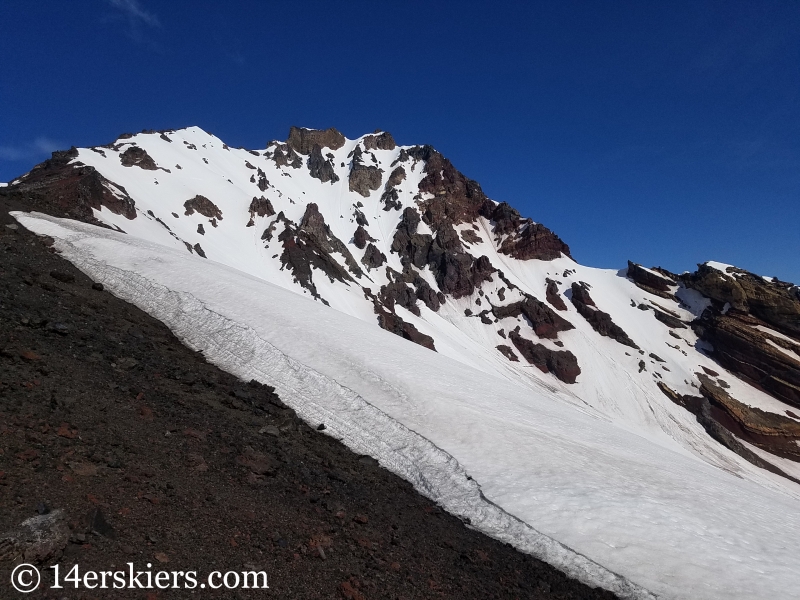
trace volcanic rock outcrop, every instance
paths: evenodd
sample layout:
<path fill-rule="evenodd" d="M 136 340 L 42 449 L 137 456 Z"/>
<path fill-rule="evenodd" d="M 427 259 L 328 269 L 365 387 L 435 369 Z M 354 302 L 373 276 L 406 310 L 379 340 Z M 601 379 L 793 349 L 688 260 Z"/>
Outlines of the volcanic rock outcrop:
<path fill-rule="evenodd" d="M 185 215 L 189 216 L 196 212 L 208 218 L 221 220 L 223 219 L 222 212 L 213 202 L 204 196 L 198 195 L 184 203 Z"/>
<path fill-rule="evenodd" d="M 600 335 L 612 338 L 621 344 L 637 349 L 640 349 L 625 332 L 622 328 L 615 324 L 609 314 L 598 309 L 593 301 L 584 283 L 573 282 L 571 288 L 572 294 L 571 301 L 581 316 L 583 316 Z"/>
<path fill-rule="evenodd" d="M 776 397 L 794 406 L 800 407 L 800 292 L 796 286 L 775 280 L 769 281 L 743 270 L 733 269 L 725 273 L 707 265 L 699 265 L 698 272 L 681 277 L 684 284 L 711 299 L 711 305 L 693 324 L 693 328 L 699 337 L 713 346 L 713 356 L 726 368 L 739 374 Z"/>
<path fill-rule="evenodd" d="M 554 351 L 541 344 L 530 341 L 519 334 L 519 327 L 509 333 L 509 338 L 520 353 L 528 362 L 546 373 L 551 372 L 566 383 L 575 383 L 577 377 L 581 372 L 575 356 L 569 351 Z"/>
<path fill-rule="evenodd" d="M 325 130 L 315 130 L 291 126 L 287 142 L 288 146 L 298 153 L 306 155 L 310 154 L 314 146 L 327 147 L 335 150 L 341 148 L 346 141 L 344 135 L 334 128 L 330 128 Z"/>
<path fill-rule="evenodd" d="M 136 146 L 131 146 L 120 154 L 120 160 L 122 165 L 128 167 L 136 166 L 146 170 L 157 170 L 158 166 L 155 162 L 144 149 Z"/>

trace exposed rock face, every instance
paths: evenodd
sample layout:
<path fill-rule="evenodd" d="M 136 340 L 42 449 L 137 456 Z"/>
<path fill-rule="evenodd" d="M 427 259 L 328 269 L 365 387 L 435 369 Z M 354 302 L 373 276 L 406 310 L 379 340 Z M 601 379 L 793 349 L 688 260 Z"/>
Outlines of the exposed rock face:
<path fill-rule="evenodd" d="M 730 268 L 724 273 L 706 265 L 699 265 L 698 272 L 680 277 L 684 284 L 711 299 L 711 306 L 691 325 L 699 337 L 713 346 L 713 356 L 726 368 L 742 376 L 773 396 L 794 406 L 800 407 L 800 290 L 791 284 L 775 280 L 769 281 L 743 270 Z"/>
<path fill-rule="evenodd" d="M 420 234 L 416 232 L 421 220 L 420 216 L 414 208 L 408 206 L 402 214 L 401 221 L 396 230 L 390 250 L 399 254 L 404 264 L 412 264 L 418 268 L 423 268 L 427 263 L 428 256 L 433 237 L 429 234 Z"/>
<path fill-rule="evenodd" d="M 70 162 L 79 155 L 77 149 L 73 148 L 68 151 L 53 152 L 51 158 L 35 167 L 17 183 L 6 188 L 5 193 L 24 196 L 25 202 L 30 208 L 56 216 L 72 218 L 93 224 L 108 227 L 94 217 L 93 209 L 99 211 L 104 207 L 115 214 L 122 215 L 131 220 L 136 218 L 137 214 L 134 201 L 122 186 L 112 183 L 104 177 L 92 167 Z"/>
<path fill-rule="evenodd" d="M 280 167 L 290 166 L 295 169 L 302 167 L 303 163 L 303 159 L 298 155 L 292 147 L 287 144 L 278 144 L 272 154 L 272 158 L 277 166 Z"/>
<path fill-rule="evenodd" d="M 265 192 L 268 186 L 269 186 L 269 182 L 266 178 L 266 174 L 259 167 L 257 170 L 258 178 L 257 185 L 260 191 Z"/>
<path fill-rule="evenodd" d="M 510 347 L 506 345 L 499 345 L 495 347 L 499 351 L 511 361 L 514 362 L 520 362 L 516 355 Z"/>
<path fill-rule="evenodd" d="M 407 322 L 395 314 L 387 311 L 376 304 L 376 312 L 378 316 L 378 323 L 380 327 L 401 337 L 407 339 L 431 350 L 436 351 L 433 338 L 418 331 L 414 325 Z"/>
<path fill-rule="evenodd" d="M 395 142 L 391 134 L 387 132 L 376 132 L 377 134 L 368 135 L 363 138 L 363 143 L 366 150 L 394 150 L 396 146 Z"/>
<path fill-rule="evenodd" d="M 399 253 L 403 265 L 412 265 L 420 269 L 429 266 L 441 291 L 446 294 L 451 294 L 455 298 L 471 295 L 481 282 L 490 279 L 494 269 L 486 256 L 482 256 L 477 259 L 465 252 L 456 231 L 450 224 L 441 223 L 435 238 L 429 234 L 420 234 L 416 232 L 421 219 L 416 210 L 408 206 L 404 211 L 393 240 L 392 251 Z"/>
<path fill-rule="evenodd" d="M 359 225 L 356 230 L 354 234 L 354 243 L 358 249 L 364 249 L 367 243 L 377 241 L 371 237 L 363 227 Z"/>
<path fill-rule="evenodd" d="M 401 279 L 397 279 L 392 282 L 381 287 L 379 297 L 383 305 L 393 312 L 395 305 L 401 306 L 417 316 L 421 315 L 417 303 L 417 297 L 414 289 L 410 287 Z"/>
<path fill-rule="evenodd" d="M 397 166 L 391 173 L 386 183 L 386 189 L 390 189 L 388 188 L 399 185 L 406 177 L 406 173 L 403 166 Z"/>
<path fill-rule="evenodd" d="M 800 439 L 800 422 L 778 414 L 764 411 L 739 402 L 707 375 L 699 373 L 696 375 L 701 383 L 700 391 L 712 404 L 723 410 L 742 427 L 752 434 L 760 436 L 772 436 L 778 438 Z M 792 453 L 800 460 L 800 446 L 792 444 Z"/>
<path fill-rule="evenodd" d="M 581 372 L 575 356 L 570 351 L 553 351 L 541 344 L 532 342 L 521 336 L 517 328 L 509 333 L 509 338 L 520 353 L 528 362 L 546 373 L 551 372 L 558 378 L 566 383 L 575 383 L 577 377 Z"/>
<path fill-rule="evenodd" d="M 558 310 L 562 311 L 566 311 L 567 307 L 562 297 L 560 296 L 556 282 L 554 280 L 547 278 L 546 297 L 547 302 L 548 302 Z"/>
<path fill-rule="evenodd" d="M 322 183 L 329 182 L 334 183 L 339 181 L 339 176 L 335 173 L 333 165 L 330 159 L 323 157 L 320 145 L 315 144 L 312 149 L 309 158 L 307 162 L 311 177 L 318 178 Z"/>
<path fill-rule="evenodd" d="M 146 170 L 157 170 L 158 166 L 155 162 L 144 149 L 136 146 L 131 146 L 122 153 L 120 155 L 120 160 L 122 165 L 128 167 L 137 166 Z"/>
<path fill-rule="evenodd" d="M 800 424 L 795 421 L 748 407 L 734 399 L 706 376 L 700 375 L 702 396 L 680 395 L 662 382 L 658 382 L 658 386 L 667 397 L 693 414 L 709 435 L 718 442 L 754 465 L 797 482 L 797 480 L 770 463 L 764 460 L 741 443 L 738 439 L 743 439 L 773 454 L 794 460 L 800 460 L 800 448 L 797 444 L 797 430 Z"/>
<path fill-rule="evenodd" d="M 543 260 L 554 260 L 562 255 L 569 256 L 569 247 L 555 234 L 551 230 L 539 223 L 528 222 L 518 234 L 509 236 L 501 245 L 500 251 L 520 260 L 538 259 Z"/>
<path fill-rule="evenodd" d="M 309 155 L 315 144 L 321 147 L 327 147 L 335 150 L 341 148 L 344 144 L 346 140 L 343 134 L 334 128 L 330 128 L 325 130 L 315 130 L 291 126 L 287 142 L 288 146 L 300 154 Z"/>
<path fill-rule="evenodd" d="M 295 227 L 293 223 L 286 218 L 282 212 L 278 214 L 278 220 L 284 223 L 284 231 L 277 237 L 283 244 L 284 251 L 281 256 L 281 263 L 293 273 L 296 282 L 311 292 L 312 296 L 326 303 L 319 295 L 313 281 L 312 267 L 321 270 L 331 281 L 336 280 L 343 282 L 354 281 L 350 273 L 360 278 L 364 274 L 343 242 L 332 234 L 316 204 L 309 202 L 299 227 Z M 344 256 L 349 272 L 343 268 L 330 253 L 337 252 Z"/>
<path fill-rule="evenodd" d="M 679 319 L 673 315 L 672 315 L 662 310 L 655 308 L 653 310 L 655 318 L 663 323 L 668 327 L 672 329 L 685 329 L 686 325 Z"/>
<path fill-rule="evenodd" d="M 585 287 L 576 282 L 572 282 L 572 296 L 571 301 L 579 313 L 589 322 L 593 329 L 603 336 L 610 337 L 621 344 L 637 349 L 639 348 L 624 331 L 617 325 L 613 321 L 610 315 L 598 309 Z M 591 304 L 586 303 L 587 299 Z"/>
<path fill-rule="evenodd" d="M 497 319 L 502 319 L 508 317 L 517 317 L 522 314 L 529 320 L 536 335 L 541 338 L 556 339 L 558 332 L 574 329 L 573 325 L 558 315 L 544 303 L 531 296 L 526 295 L 525 299 L 505 306 L 493 307 L 492 312 Z"/>
<path fill-rule="evenodd" d="M 222 212 L 213 202 L 204 196 L 198 195 L 184 203 L 185 211 L 185 215 L 189 216 L 197 212 L 205 217 L 223 220 Z"/>
<path fill-rule="evenodd" d="M 386 263 L 386 257 L 373 243 L 369 243 L 366 248 L 365 253 L 362 259 L 362 263 L 370 270 L 378 268 Z"/>
<path fill-rule="evenodd" d="M 768 327 L 764 322 L 754 317 L 729 310 L 726 315 L 712 309 L 706 311 L 701 318 L 693 323 L 693 327 L 698 336 L 712 345 L 714 349 L 713 356 L 726 368 L 743 376 L 777 398 L 794 406 L 800 407 L 800 342 L 793 344 L 782 338 L 756 329 L 757 326 Z"/>
<path fill-rule="evenodd" d="M 275 215 L 275 211 L 269 199 L 262 196 L 258 198 L 253 197 L 249 209 L 251 219 L 256 215 L 260 217 Z"/>
<path fill-rule="evenodd" d="M 426 176 L 420 181 L 419 188 L 421 193 L 433 194 L 433 198 L 424 201 L 421 208 L 423 220 L 435 231 L 442 226 L 475 221 L 485 203 L 491 203 L 482 191 L 478 183 L 467 178 L 453 167 L 450 161 L 430 146 L 414 147 L 407 151 L 407 156 L 416 160 L 426 161 L 424 172 Z"/>
<path fill-rule="evenodd" d="M 402 209 L 402 205 L 399 199 L 399 193 L 396 186 L 404 180 L 406 176 L 405 169 L 401 166 L 397 166 L 392 172 L 386 182 L 383 193 L 380 200 L 384 204 L 383 211 L 398 210 Z"/>
<path fill-rule="evenodd" d="M 495 205 L 490 202 L 484 207 L 483 216 L 494 222 L 494 232 L 496 240 L 499 244 L 503 235 L 507 236 L 500 245 L 500 251 L 520 260 L 536 259 L 545 260 L 553 260 L 563 255 L 571 257 L 569 247 L 555 234 L 543 225 L 521 217 L 518 211 L 505 202 Z"/>
<path fill-rule="evenodd" d="M 596 307 L 596 305 L 589 293 L 587 284 L 583 282 L 573 282 L 571 288 L 572 294 L 572 298 L 577 301 L 588 306 Z"/>
<path fill-rule="evenodd" d="M 699 265 L 698 271 L 683 278 L 685 285 L 700 292 L 709 298 L 721 304 L 729 303 L 731 308 L 741 313 L 748 313 L 760 319 L 782 333 L 800 339 L 800 288 L 789 283 L 773 280 L 768 282 L 761 277 L 743 270 L 737 269 L 725 274 L 707 265 Z"/>
<path fill-rule="evenodd" d="M 353 156 L 351 170 L 349 176 L 349 189 L 358 193 L 364 197 L 368 197 L 372 191 L 376 190 L 381 186 L 382 173 L 380 169 L 372 165 L 368 166 L 364 164 L 360 146 L 356 146 Z"/>
<path fill-rule="evenodd" d="M 676 285 L 675 281 L 653 270 L 646 269 L 635 263 L 628 261 L 627 277 L 634 281 L 637 286 L 647 292 L 665 298 L 674 299 L 674 297 L 670 292 L 670 286 Z"/>

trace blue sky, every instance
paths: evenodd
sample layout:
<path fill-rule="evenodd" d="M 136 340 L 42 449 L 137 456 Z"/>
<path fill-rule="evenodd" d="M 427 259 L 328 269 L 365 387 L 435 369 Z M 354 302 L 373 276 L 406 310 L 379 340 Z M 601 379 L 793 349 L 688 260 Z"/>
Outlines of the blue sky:
<path fill-rule="evenodd" d="M 128 0 L 39 1 L 4 0 L 0 13 L 4 26 L 0 51 L 0 182 L 26 171 L 54 149 L 109 143 L 122 132 L 198 125 L 236 146 L 263 147 L 269 139 L 286 138 L 289 126 L 336 127 L 352 138 L 380 127 L 392 132 L 400 144 L 432 143 L 464 173 L 480 182 L 488 195 L 551 227 L 571 246 L 575 259 L 593 266 L 619 268 L 628 259 L 677 271 L 692 270 L 698 261 L 717 260 L 800 283 L 800 4 L 794 1 L 712 2 L 413 2 L 231 2 Z"/>

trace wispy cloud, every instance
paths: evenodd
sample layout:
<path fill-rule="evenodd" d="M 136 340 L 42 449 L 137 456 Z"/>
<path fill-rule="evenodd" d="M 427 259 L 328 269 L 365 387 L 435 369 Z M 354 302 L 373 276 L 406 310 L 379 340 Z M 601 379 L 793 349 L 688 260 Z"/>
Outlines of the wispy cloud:
<path fill-rule="evenodd" d="M 38 158 L 57 150 L 61 149 L 63 145 L 48 138 L 44 137 L 38 137 L 34 140 L 25 144 L 14 146 L 10 146 L 6 145 L 0 146 L 0 160 L 9 161 L 20 161 Z"/>
<path fill-rule="evenodd" d="M 127 19 L 132 27 L 143 24 L 153 27 L 160 27 L 160 23 L 156 15 L 147 11 L 135 0 L 107 0 L 109 4 L 121 11 Z"/>
<path fill-rule="evenodd" d="M 108 5 L 114 9 L 114 13 L 108 20 L 122 22 L 126 25 L 128 37 L 137 43 L 149 46 L 156 50 L 160 49 L 158 44 L 151 39 L 150 32 L 161 27 L 161 23 L 157 15 L 144 8 L 138 0 L 105 0 Z"/>

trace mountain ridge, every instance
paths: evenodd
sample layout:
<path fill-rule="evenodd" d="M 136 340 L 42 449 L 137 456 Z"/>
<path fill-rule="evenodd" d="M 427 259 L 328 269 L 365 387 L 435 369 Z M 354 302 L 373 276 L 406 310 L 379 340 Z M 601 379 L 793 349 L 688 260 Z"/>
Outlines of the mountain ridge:
<path fill-rule="evenodd" d="M 800 291 L 793 284 L 762 278 L 722 263 L 704 262 L 695 273 L 677 274 L 632 263 L 619 271 L 588 268 L 573 260 L 568 246 L 555 233 L 489 197 L 431 146 L 400 146 L 382 130 L 350 141 L 335 130 L 292 129 L 286 142 L 272 142 L 263 150 L 232 149 L 198 127 L 122 136 L 110 145 L 60 153 L 0 191 L 18 198 L 32 209 L 102 225 L 146 242 L 181 250 L 194 269 L 203 270 L 205 259 L 310 298 L 439 353 L 488 376 L 504 379 L 635 433 L 663 449 L 685 454 L 722 470 L 797 497 L 800 388 Z M 316 324 L 308 321 L 301 332 L 313 340 Z"/>

